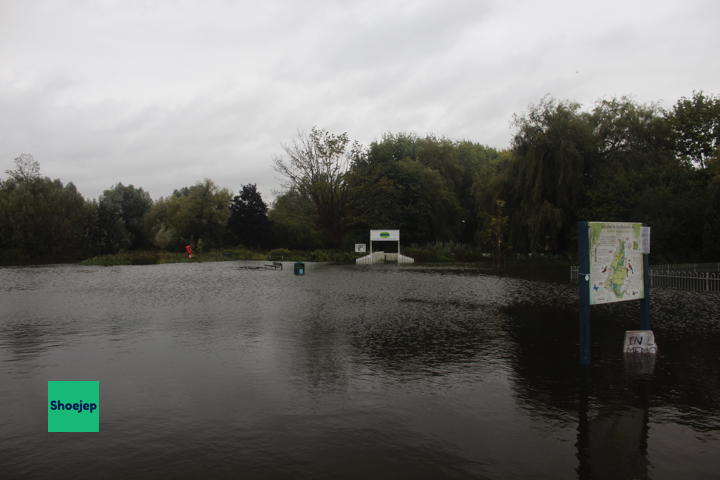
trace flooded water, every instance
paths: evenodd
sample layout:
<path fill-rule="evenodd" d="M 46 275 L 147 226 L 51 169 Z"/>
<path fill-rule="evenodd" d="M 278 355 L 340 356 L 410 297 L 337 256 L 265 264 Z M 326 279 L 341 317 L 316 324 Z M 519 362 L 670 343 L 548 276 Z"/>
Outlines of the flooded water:
<path fill-rule="evenodd" d="M 659 352 L 654 366 L 626 364 L 621 353 L 624 331 L 639 327 L 638 302 L 592 307 L 592 367 L 578 368 L 577 297 L 574 285 L 491 276 L 466 267 L 379 266 L 363 267 L 308 264 L 306 276 L 294 276 L 288 263 L 284 272 L 241 270 L 238 262 L 115 267 L 56 266 L 0 269 L 0 477 L 5 478 L 261 478 L 353 479 L 384 478 L 432 479 L 719 478 L 720 457 L 720 296 L 656 291 L 651 309 Z M 100 433 L 47 433 L 47 382 L 51 380 L 99 380 L 101 395 Z"/>

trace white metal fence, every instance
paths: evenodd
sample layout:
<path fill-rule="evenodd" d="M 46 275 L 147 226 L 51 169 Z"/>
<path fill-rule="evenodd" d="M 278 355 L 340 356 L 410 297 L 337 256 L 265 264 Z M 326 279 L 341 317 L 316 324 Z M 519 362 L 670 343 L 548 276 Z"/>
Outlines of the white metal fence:
<path fill-rule="evenodd" d="M 720 273 L 714 272 L 701 272 L 677 270 L 660 270 L 656 271 L 651 269 L 651 286 L 654 288 L 670 288 L 693 291 L 711 291 L 716 292 L 720 291 Z"/>
<path fill-rule="evenodd" d="M 666 288 L 695 291 L 720 292 L 720 263 L 712 263 L 708 264 L 661 265 L 650 265 L 650 276 L 652 288 Z M 571 282 L 577 281 L 578 275 L 578 268 L 575 264 L 570 266 L 570 278 Z"/>
<path fill-rule="evenodd" d="M 405 255 L 394 253 L 386 253 L 381 251 L 379 252 L 373 252 L 373 253 L 356 259 L 356 264 L 367 264 L 390 263 L 409 264 L 414 263 L 414 259 Z"/>
<path fill-rule="evenodd" d="M 652 271 L 681 271 L 704 272 L 720 272 L 720 263 L 693 263 L 689 264 L 658 264 L 650 266 Z"/>

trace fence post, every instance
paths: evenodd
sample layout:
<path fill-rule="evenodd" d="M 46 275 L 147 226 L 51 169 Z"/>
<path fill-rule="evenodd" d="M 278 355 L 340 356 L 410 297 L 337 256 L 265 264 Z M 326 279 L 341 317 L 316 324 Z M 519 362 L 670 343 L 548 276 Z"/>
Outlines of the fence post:
<path fill-rule="evenodd" d="M 705 275 L 706 278 L 705 285 L 706 283 L 705 288 L 706 286 L 705 290 L 708 291 L 710 290 L 709 285 L 709 272 L 706 272 Z"/>

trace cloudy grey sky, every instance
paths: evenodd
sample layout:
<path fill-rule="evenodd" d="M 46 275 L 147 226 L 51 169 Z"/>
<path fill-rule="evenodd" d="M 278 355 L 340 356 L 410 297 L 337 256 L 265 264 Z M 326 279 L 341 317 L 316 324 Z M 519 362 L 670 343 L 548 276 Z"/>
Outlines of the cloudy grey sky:
<path fill-rule="evenodd" d="M 521 113 L 546 94 L 590 105 L 600 97 L 628 95 L 642 102 L 658 101 L 665 108 L 696 90 L 720 94 L 720 2 L 714 0 L 596 1 L 570 0 L 516 1 L 458 0 L 326 0 L 70 1 L 0 0 L 0 172 L 13 167 L 13 159 L 22 152 L 34 154 L 43 174 L 74 183 L 85 196 L 94 197 L 117 182 L 144 187 L 155 198 L 207 177 L 234 191 L 245 183 L 256 183 L 267 200 L 281 185 L 271 163 L 298 131 L 315 125 L 349 135 L 366 145 L 386 132 L 409 132 L 472 140 L 501 149 L 510 146 L 513 113 Z"/>

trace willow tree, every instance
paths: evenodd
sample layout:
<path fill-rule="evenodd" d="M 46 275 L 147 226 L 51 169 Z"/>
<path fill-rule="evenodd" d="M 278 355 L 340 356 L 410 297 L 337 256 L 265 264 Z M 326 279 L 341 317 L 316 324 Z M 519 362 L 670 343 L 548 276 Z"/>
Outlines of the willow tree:
<path fill-rule="evenodd" d="M 300 132 L 291 144 L 283 146 L 285 157 L 275 159 L 275 170 L 285 177 L 287 181 L 286 188 L 291 188 L 312 202 L 317 212 L 318 227 L 326 235 L 329 245 L 339 246 L 342 240 L 347 199 L 347 190 L 346 175 L 352 162 L 361 152 L 361 148 L 357 142 L 351 142 L 347 133 L 334 134 L 326 130 L 313 127 L 308 134 Z"/>
<path fill-rule="evenodd" d="M 560 102 L 545 97 L 537 106 L 532 106 L 527 114 L 516 118 L 517 132 L 513 140 L 513 150 L 514 162 L 508 176 L 509 182 L 513 244 L 515 248 L 533 252 L 545 250 L 561 251 L 569 249 L 578 211 L 583 203 L 592 166 L 597 150 L 591 117 L 580 110 L 580 105 L 573 102 Z"/>

